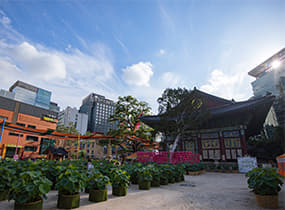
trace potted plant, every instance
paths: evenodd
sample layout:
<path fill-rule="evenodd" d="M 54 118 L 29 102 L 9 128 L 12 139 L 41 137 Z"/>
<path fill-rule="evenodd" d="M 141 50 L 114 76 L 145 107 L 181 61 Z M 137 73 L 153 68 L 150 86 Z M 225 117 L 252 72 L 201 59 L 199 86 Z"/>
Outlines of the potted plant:
<path fill-rule="evenodd" d="M 80 195 L 79 191 L 85 188 L 86 182 L 87 176 L 86 178 L 86 173 L 80 170 L 74 165 L 71 164 L 65 167 L 63 166 L 58 166 L 57 169 L 59 172 L 58 183 L 57 181 L 56 187 L 59 191 L 57 204 L 57 208 L 63 209 L 67 209 L 78 208 L 80 204 Z"/>
<path fill-rule="evenodd" d="M 260 206 L 266 208 L 278 208 L 278 193 L 281 189 L 281 187 L 283 183 L 281 179 L 281 178 L 285 178 L 283 176 L 278 173 L 278 169 L 274 168 L 256 168 L 249 171 L 246 175 L 247 178 L 248 176 L 248 186 L 255 194 L 258 206 Z"/>
<path fill-rule="evenodd" d="M 15 176 L 15 172 L 16 172 L 14 169 L 10 168 L 4 163 L 3 162 L 0 166 L 0 201 L 7 200 L 8 198 L 9 191 L 12 183 L 12 177 Z"/>
<path fill-rule="evenodd" d="M 15 210 L 22 209 L 20 210 L 27 209 L 42 209 L 43 203 L 43 198 L 47 199 L 46 198 L 45 194 L 49 192 L 52 184 L 52 182 L 45 177 L 41 172 L 42 171 L 26 171 L 22 172 L 14 179 L 12 183 L 11 188 L 9 195 L 9 200 L 15 200 L 14 207 Z"/>
<path fill-rule="evenodd" d="M 139 189 L 142 190 L 149 190 L 151 185 L 152 177 L 151 173 L 149 168 L 145 167 L 141 167 L 143 168 L 138 169 L 138 179 Z"/>
<path fill-rule="evenodd" d="M 127 193 L 127 188 L 130 182 L 130 178 L 129 174 L 125 171 L 123 171 L 120 169 L 119 169 L 116 168 L 111 170 L 111 174 L 112 190 L 112 194 L 116 196 L 125 196 Z"/>
<path fill-rule="evenodd" d="M 159 168 L 160 174 L 160 185 L 168 185 L 168 173 L 166 169 L 166 168 L 161 167 Z"/>
<path fill-rule="evenodd" d="M 87 183 L 89 191 L 89 201 L 96 202 L 106 201 L 107 199 L 107 190 L 106 185 L 109 184 L 110 184 L 110 179 L 106 176 L 105 176 L 98 171 L 95 171 L 88 176 Z"/>
<path fill-rule="evenodd" d="M 151 175 L 152 175 L 151 187 L 159 187 L 160 185 L 160 181 L 161 177 L 160 179 L 161 175 L 160 170 L 156 167 L 152 165 L 153 166 L 150 166 Z"/>

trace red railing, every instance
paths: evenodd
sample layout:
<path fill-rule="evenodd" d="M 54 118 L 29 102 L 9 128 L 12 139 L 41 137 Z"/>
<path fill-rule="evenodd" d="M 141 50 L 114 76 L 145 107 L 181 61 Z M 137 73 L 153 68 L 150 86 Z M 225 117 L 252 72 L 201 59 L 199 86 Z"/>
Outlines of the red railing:
<path fill-rule="evenodd" d="M 142 163 L 149 162 L 155 162 L 159 164 L 165 163 L 176 164 L 189 164 L 198 163 L 200 162 L 198 153 L 195 153 L 183 151 L 184 152 L 137 152 L 137 161 Z"/>

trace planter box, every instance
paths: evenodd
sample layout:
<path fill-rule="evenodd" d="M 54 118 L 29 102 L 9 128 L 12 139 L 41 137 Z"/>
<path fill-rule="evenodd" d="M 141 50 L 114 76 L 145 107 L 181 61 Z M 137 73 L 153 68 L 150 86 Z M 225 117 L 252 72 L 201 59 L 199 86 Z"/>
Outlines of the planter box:
<path fill-rule="evenodd" d="M 259 195 L 255 194 L 255 195 L 257 202 L 258 206 L 265 208 L 278 208 L 278 195 Z"/>
<path fill-rule="evenodd" d="M 149 190 L 151 186 L 151 181 L 140 181 L 139 184 L 139 189 L 142 190 Z"/>
<path fill-rule="evenodd" d="M 107 189 L 103 190 L 96 190 L 92 189 L 91 191 L 90 189 L 89 197 L 89 201 L 93 202 L 97 202 L 106 201 L 107 199 Z"/>
<path fill-rule="evenodd" d="M 36 210 L 34 209 L 41 210 L 43 207 L 43 202 L 44 201 L 40 200 L 39 201 L 28 203 L 19 204 L 15 202 L 14 205 L 14 210 Z"/>
<path fill-rule="evenodd" d="M 168 181 L 170 182 L 168 183 L 175 183 L 175 177 L 171 177 Z"/>
<path fill-rule="evenodd" d="M 116 187 L 112 186 L 112 194 L 116 196 L 126 196 L 127 192 L 127 187 L 120 187 L 122 186 Z"/>
<path fill-rule="evenodd" d="M 69 209 L 78 208 L 80 205 L 80 193 L 78 193 L 74 195 L 66 195 L 59 193 L 58 195 L 57 208 L 62 209 Z"/>
<path fill-rule="evenodd" d="M 160 179 L 156 180 L 153 180 L 151 183 L 151 187 L 159 187 L 160 185 Z"/>
<path fill-rule="evenodd" d="M 195 176 L 202 174 L 206 172 L 205 170 L 202 170 L 198 171 L 190 171 L 189 170 L 188 175 Z"/>
<path fill-rule="evenodd" d="M 163 185 L 168 185 L 168 179 L 160 179 L 160 184 Z"/>
<path fill-rule="evenodd" d="M 232 170 L 232 173 L 239 173 L 238 170 Z"/>
<path fill-rule="evenodd" d="M 8 192 L 10 191 L 6 190 L 4 191 L 0 191 L 0 201 L 8 200 Z"/>

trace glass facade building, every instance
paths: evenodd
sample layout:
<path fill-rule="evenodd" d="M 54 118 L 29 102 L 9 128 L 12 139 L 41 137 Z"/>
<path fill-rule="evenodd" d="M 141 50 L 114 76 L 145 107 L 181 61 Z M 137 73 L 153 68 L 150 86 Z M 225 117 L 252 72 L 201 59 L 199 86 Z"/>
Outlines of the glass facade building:
<path fill-rule="evenodd" d="M 117 128 L 117 124 L 113 122 L 109 122 L 109 117 L 113 114 L 116 107 L 116 104 L 111 100 L 107 99 L 103 96 L 93 93 L 83 99 L 81 107 L 79 112 L 88 114 L 88 123 L 87 130 L 91 132 L 100 132 L 106 134 L 109 130 Z"/>

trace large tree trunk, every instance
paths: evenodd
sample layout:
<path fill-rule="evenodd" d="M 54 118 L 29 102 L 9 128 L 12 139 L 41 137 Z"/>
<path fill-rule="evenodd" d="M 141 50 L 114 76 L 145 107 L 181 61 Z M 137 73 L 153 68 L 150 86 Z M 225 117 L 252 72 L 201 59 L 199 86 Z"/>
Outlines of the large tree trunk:
<path fill-rule="evenodd" d="M 174 152 L 180 139 L 180 132 L 176 137 L 173 145 L 170 151 L 170 152 Z"/>
<path fill-rule="evenodd" d="M 174 143 L 170 151 L 170 158 L 169 162 L 172 163 L 173 161 L 172 162 L 173 157 L 173 153 L 175 150 L 177 146 L 177 144 L 179 141 L 180 137 L 180 133 L 179 132 L 175 139 Z"/>

